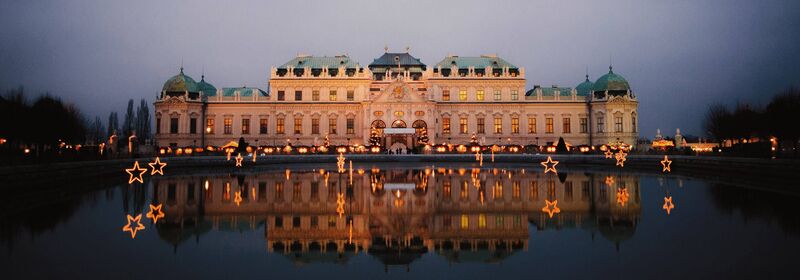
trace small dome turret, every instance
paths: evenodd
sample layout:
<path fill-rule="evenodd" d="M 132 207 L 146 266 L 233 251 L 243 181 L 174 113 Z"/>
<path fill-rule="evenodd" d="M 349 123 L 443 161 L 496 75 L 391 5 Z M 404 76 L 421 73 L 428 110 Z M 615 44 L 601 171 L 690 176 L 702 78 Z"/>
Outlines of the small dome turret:
<path fill-rule="evenodd" d="M 165 92 L 198 92 L 197 83 L 189 76 L 184 74 L 182 66 L 179 74 L 172 77 L 165 82 L 162 90 Z"/>
<path fill-rule="evenodd" d="M 585 81 L 584 81 L 578 85 L 576 87 L 577 96 L 588 96 L 592 92 L 594 87 L 594 83 L 589 80 L 589 77 L 587 73 L 586 77 Z"/>

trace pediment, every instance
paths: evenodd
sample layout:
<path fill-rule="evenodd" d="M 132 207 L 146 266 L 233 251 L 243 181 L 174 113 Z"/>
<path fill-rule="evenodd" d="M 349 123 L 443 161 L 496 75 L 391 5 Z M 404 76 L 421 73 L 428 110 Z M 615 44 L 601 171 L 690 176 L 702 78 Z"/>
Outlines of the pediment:
<path fill-rule="evenodd" d="M 413 90 L 411 86 L 404 82 L 400 80 L 396 80 L 396 81 L 387 86 L 385 90 L 380 93 L 377 97 L 372 100 L 377 103 L 395 103 L 399 102 L 406 103 L 420 103 L 427 102 L 427 100 L 423 98 L 417 93 Z"/>

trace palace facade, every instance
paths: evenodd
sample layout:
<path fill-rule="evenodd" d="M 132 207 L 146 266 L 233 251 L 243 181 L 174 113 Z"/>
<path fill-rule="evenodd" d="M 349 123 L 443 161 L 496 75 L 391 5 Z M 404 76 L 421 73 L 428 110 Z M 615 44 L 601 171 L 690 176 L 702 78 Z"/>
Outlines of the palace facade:
<path fill-rule="evenodd" d="M 326 137 L 331 145 L 368 145 L 371 132 L 378 131 L 384 147 L 410 148 L 422 144 L 427 135 L 428 144 L 452 143 L 467 144 L 474 136 L 481 144 L 554 145 L 562 136 L 569 145 L 597 145 L 620 142 L 633 144 L 638 136 L 637 124 L 638 102 L 628 82 L 609 67 L 609 72 L 593 82 L 588 77 L 574 88 L 534 86 L 526 91 L 525 70 L 493 55 L 474 57 L 449 56 L 430 67 L 408 53 L 386 53 L 365 67 L 347 56 L 314 56 L 300 55 L 280 66 L 271 68 L 268 90 L 248 87 L 216 88 L 203 77 L 197 82 L 182 72 L 166 81 L 155 103 L 156 140 L 159 146 L 186 147 L 220 146 L 243 137 L 247 142 L 257 145 L 322 145 Z"/>

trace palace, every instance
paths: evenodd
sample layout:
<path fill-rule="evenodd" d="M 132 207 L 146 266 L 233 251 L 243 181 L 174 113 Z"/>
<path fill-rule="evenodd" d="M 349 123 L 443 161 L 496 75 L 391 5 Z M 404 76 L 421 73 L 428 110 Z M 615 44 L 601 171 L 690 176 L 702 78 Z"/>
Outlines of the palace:
<path fill-rule="evenodd" d="M 280 66 L 272 68 L 267 90 L 249 87 L 217 88 L 206 81 L 203 75 L 198 83 L 183 72 L 167 80 L 155 103 L 156 142 L 159 146 L 184 147 L 220 146 L 242 138 L 254 145 L 322 145 L 327 138 L 329 145 L 369 145 L 370 134 L 379 134 L 382 146 L 402 149 L 418 147 L 422 144 L 467 144 L 474 137 L 483 145 L 554 145 L 562 136 L 569 145 L 598 145 L 618 142 L 633 144 L 638 136 L 637 124 L 638 102 L 628 82 L 609 67 L 609 72 L 592 83 L 588 77 L 574 88 L 534 86 L 526 91 L 525 70 L 495 55 L 472 57 L 448 56 L 430 67 L 408 53 L 391 53 L 387 51 L 364 68 L 348 56 L 316 56 L 300 55 Z"/>

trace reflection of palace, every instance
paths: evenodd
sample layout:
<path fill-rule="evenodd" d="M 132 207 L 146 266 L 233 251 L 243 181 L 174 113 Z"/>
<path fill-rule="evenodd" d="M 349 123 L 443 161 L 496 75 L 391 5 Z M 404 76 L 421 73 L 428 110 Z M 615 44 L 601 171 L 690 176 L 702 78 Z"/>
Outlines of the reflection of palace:
<path fill-rule="evenodd" d="M 628 82 L 610 69 L 593 83 L 588 77 L 574 88 L 536 85 L 526 91 L 525 70 L 493 55 L 474 57 L 447 56 L 431 68 L 408 53 L 385 53 L 365 67 L 347 56 L 322 57 L 301 55 L 271 70 L 268 90 L 246 87 L 217 89 L 203 78 L 198 82 L 182 72 L 166 81 L 155 103 L 156 138 L 160 146 L 221 146 L 240 137 L 251 143 L 261 139 L 260 145 L 284 145 L 288 139 L 298 145 L 321 145 L 327 135 L 332 145 L 358 144 L 367 145 L 372 126 L 384 133 L 384 146 L 417 146 L 423 132 L 432 143 L 466 144 L 475 133 L 483 145 L 499 144 L 542 145 L 556 142 L 561 136 L 571 145 L 596 145 L 619 142 L 634 143 L 638 135 L 637 126 L 638 102 Z"/>
<path fill-rule="evenodd" d="M 351 184 L 348 173 L 292 172 L 227 176 L 154 178 L 155 200 L 165 205 L 166 219 L 157 227 L 161 236 L 176 245 L 184 240 L 212 229 L 221 230 L 252 230 L 266 223 L 267 250 L 284 254 L 298 262 L 330 261 L 341 262 L 351 255 L 365 250 L 387 264 L 407 264 L 427 252 L 434 252 L 454 261 L 498 261 L 520 249 L 527 249 L 529 237 L 528 222 L 540 229 L 574 227 L 598 232 L 609 240 L 617 243 L 632 236 L 640 216 L 640 194 L 638 178 L 630 176 L 613 176 L 610 187 L 608 178 L 580 173 L 562 173 L 558 175 L 493 169 L 427 169 L 423 170 L 370 170 L 354 172 Z M 556 201 L 561 212 L 550 218 L 543 210 L 545 200 Z M 337 194 L 344 194 L 344 215 L 337 214 Z"/>

